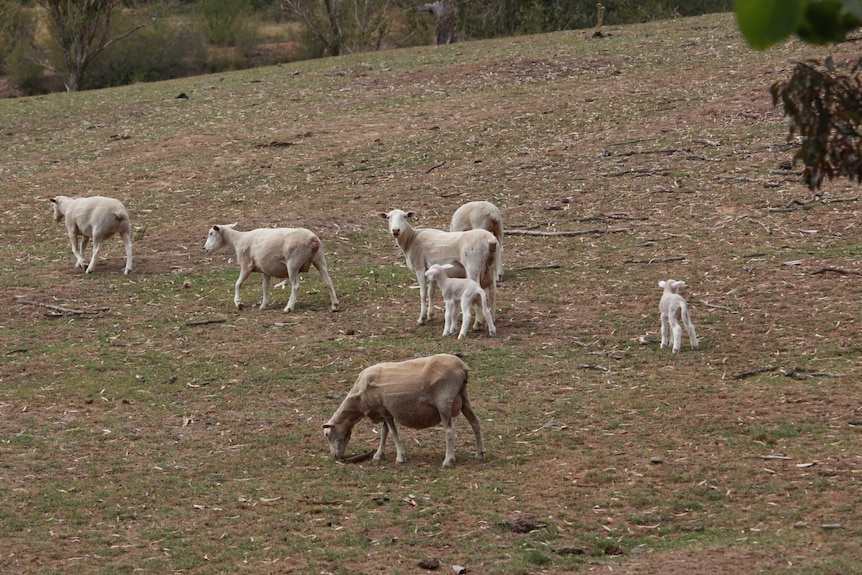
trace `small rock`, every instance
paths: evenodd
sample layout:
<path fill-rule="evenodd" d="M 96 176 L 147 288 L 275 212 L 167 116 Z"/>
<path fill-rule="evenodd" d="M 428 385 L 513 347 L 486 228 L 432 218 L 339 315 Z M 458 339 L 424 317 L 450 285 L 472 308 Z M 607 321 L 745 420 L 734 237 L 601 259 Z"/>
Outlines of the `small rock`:
<path fill-rule="evenodd" d="M 457 575 L 462 575 L 466 573 L 466 568 L 462 566 L 458 565 L 453 565 L 452 568 L 453 572 Z"/>
<path fill-rule="evenodd" d="M 419 561 L 418 566 L 423 569 L 430 570 L 435 570 L 439 569 L 440 565 L 440 561 L 435 558 L 427 558 Z"/>
<path fill-rule="evenodd" d="M 661 464 L 663 463 L 663 459 L 660 457 L 655 456 L 650 458 L 651 463 L 656 464 Z"/>

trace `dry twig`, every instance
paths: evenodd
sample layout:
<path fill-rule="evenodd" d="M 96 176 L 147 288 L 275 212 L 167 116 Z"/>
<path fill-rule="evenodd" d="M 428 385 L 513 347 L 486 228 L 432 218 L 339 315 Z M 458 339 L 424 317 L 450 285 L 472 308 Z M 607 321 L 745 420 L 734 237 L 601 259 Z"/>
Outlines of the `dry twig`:
<path fill-rule="evenodd" d="M 609 228 L 605 229 L 593 229 L 574 231 L 562 231 L 546 232 L 530 230 L 517 230 L 507 229 L 503 232 L 508 235 L 520 235 L 543 236 L 573 236 L 593 234 L 618 233 L 627 232 L 632 232 L 631 228 Z"/>
<path fill-rule="evenodd" d="M 39 307 L 43 307 L 58 313 L 54 314 L 47 314 L 52 316 L 63 315 L 94 315 L 108 311 L 110 311 L 110 308 L 105 307 L 83 310 L 68 308 L 61 306 L 26 300 L 19 300 L 19 303 Z"/>

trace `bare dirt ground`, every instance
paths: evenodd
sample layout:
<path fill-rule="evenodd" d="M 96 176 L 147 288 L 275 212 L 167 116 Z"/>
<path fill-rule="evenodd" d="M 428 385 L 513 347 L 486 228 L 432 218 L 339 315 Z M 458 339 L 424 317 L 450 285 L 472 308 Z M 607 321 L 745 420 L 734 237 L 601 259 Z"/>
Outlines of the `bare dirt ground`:
<path fill-rule="evenodd" d="M 250 536 L 266 543 L 231 555 L 215 568 L 272 572 L 419 573 L 418 560 L 429 555 L 479 573 L 615 572 L 644 574 L 842 572 L 859 556 L 860 303 L 862 259 L 857 186 L 830 182 L 816 199 L 799 181 L 783 116 L 771 104 L 766 87 L 787 74 L 793 61 L 826 53 L 795 44 L 754 55 L 739 40 L 731 17 L 725 15 L 608 30 L 602 39 L 581 32 L 408 53 L 350 57 L 321 67 L 282 68 L 129 89 L 124 98 L 79 100 L 26 99 L 2 117 L 10 154 L 1 201 L 4 239 L 14 248 L 3 253 L 7 304 L 3 310 L 3 435 L 8 439 L 35 424 L 66 432 L 127 414 L 141 453 L 158 453 L 160 440 L 188 458 L 189 482 L 219 470 L 203 453 L 232 453 L 215 429 L 230 427 L 239 446 L 261 440 L 260 449 L 235 465 L 270 466 L 274 477 L 297 472 L 299 486 L 259 474 L 255 482 L 274 514 L 239 525 L 222 517 L 171 522 L 177 532 L 224 532 L 228 543 Z M 412 457 L 406 470 L 334 466 L 323 447 L 318 428 L 361 368 L 372 362 L 456 350 L 474 368 L 473 398 L 489 439 L 489 463 L 471 462 L 469 429 L 459 420 L 459 467 L 448 476 L 435 470 L 442 455 L 440 434 L 406 432 Z M 497 339 L 473 335 L 464 343 L 439 340 L 442 318 L 420 327 L 414 282 L 376 213 L 395 207 L 417 211 L 420 225 L 445 228 L 455 207 L 475 198 L 498 204 L 506 221 L 506 278 L 498 291 Z M 302 224 L 322 237 L 344 311 L 334 315 L 312 270 L 293 315 L 281 315 L 287 294 L 276 290 L 272 310 L 258 312 L 259 281 L 252 277 L 244 287 L 245 310 L 232 310 L 233 254 L 202 254 L 207 226 L 237 221 L 241 228 Z M 61 227 L 48 222 L 47 196 L 99 193 L 124 199 L 136 223 L 135 273 L 123 279 L 120 242 L 107 246 L 94 281 L 74 272 Z M 75 529 L 66 528 L 68 553 L 16 528 L 0 564 L 22 572 L 107 570 Z M 683 278 L 702 346 L 676 355 L 658 348 L 658 280 Z M 11 519 L 25 516 L 52 466 L 8 447 L 0 485 L 10 489 Z M 213 563 L 160 558 L 162 543 L 131 526 L 116 539 L 130 542 L 114 567 L 160 559 L 166 571 L 206 573 Z M 134 398 L 126 409 L 103 392 L 105 372 L 128 378 L 134 372 L 165 396 L 157 401 Z M 23 300 L 87 309 L 109 302 L 112 314 L 97 319 L 63 319 L 44 331 L 45 309 Z M 91 446 L 93 461 L 122 460 L 144 475 L 152 466 L 103 441 Z M 530 515 L 547 524 L 526 537 L 501 530 L 495 519 Z M 413 513 L 412 492 L 452 481 L 459 486 Z M 326 474 L 339 474 L 344 492 L 301 492 Z M 275 539 L 274 530 L 315 539 L 316 551 Z M 275 429 L 295 443 L 276 447 L 259 439 L 259 429 Z M 190 330 L 183 322 L 226 318 L 228 329 Z M 63 384 L 78 373 L 94 375 L 94 386 Z M 352 445 L 354 454 L 374 442 L 369 428 Z M 378 506 L 394 519 L 375 523 Z M 135 482 L 116 466 L 117 483 Z M 51 368 L 51 357 L 65 357 L 79 355 Z M 15 395 L 29 385 L 49 390 Z M 203 386 L 213 395 L 188 398 Z M 282 525 L 295 512 L 299 526 Z M 334 558 L 319 549 L 342 549 Z"/>

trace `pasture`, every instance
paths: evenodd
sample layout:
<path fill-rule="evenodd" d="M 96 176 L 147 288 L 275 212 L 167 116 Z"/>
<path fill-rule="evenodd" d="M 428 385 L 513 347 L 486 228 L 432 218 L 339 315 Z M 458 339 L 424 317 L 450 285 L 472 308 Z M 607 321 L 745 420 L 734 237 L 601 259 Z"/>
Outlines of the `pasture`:
<path fill-rule="evenodd" d="M 641 573 L 850 573 L 862 571 L 862 416 L 860 318 L 862 232 L 858 186 L 829 182 L 816 198 L 800 183 L 781 111 L 771 106 L 768 85 L 787 76 L 793 62 L 830 53 L 794 42 L 757 54 L 743 44 L 731 14 L 629 26 L 590 30 L 356 55 L 124 88 L 0 101 L 0 220 L 3 305 L 0 311 L 0 571 L 11 573 L 430 573 L 451 573 L 454 564 L 473 574 Z M 391 442 L 385 463 L 337 464 L 325 444 L 321 427 L 368 364 L 441 352 L 458 353 L 471 368 L 469 393 L 485 434 L 486 461 L 474 460 L 471 428 L 458 416 L 455 469 L 442 470 L 443 429 L 401 430 L 409 461 L 396 465 Z M 510 234 L 505 237 L 505 276 L 497 296 L 497 337 L 442 338 L 442 299 L 431 324 L 419 327 L 416 281 L 376 212 L 397 208 L 417 211 L 418 225 L 445 228 L 458 205 L 479 198 L 499 205 Z M 321 237 L 342 310 L 333 314 L 316 270 L 304 275 L 295 314 L 282 313 L 289 291 L 273 290 L 271 310 L 258 311 L 261 275 L 253 275 L 242 288 L 246 309 L 235 310 L 232 291 L 238 272 L 232 252 L 203 252 L 208 227 L 235 222 L 239 228 L 305 226 Z M 126 203 L 134 230 L 135 270 L 124 277 L 122 241 L 107 240 L 93 275 L 76 270 L 63 226 L 52 221 L 48 197 L 110 195 Z M 659 350 L 659 280 L 684 279 L 700 349 Z M 355 428 L 349 455 L 376 446 L 375 428 L 366 421 Z M 849 44 L 836 57 L 856 56 Z"/>

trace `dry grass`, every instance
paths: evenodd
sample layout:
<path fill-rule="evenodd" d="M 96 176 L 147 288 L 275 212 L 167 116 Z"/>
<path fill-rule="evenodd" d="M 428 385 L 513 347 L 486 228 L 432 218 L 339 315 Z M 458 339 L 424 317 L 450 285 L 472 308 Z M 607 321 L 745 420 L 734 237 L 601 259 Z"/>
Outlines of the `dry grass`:
<path fill-rule="evenodd" d="M 7 300 L 0 314 L 0 477 L 1 569 L 19 573 L 168 572 L 422 573 L 425 558 L 466 566 L 470 573 L 756 573 L 847 573 L 860 571 L 859 284 L 861 271 L 858 188 L 833 182 L 817 202 L 782 163 L 790 159 L 784 119 L 770 104 L 766 86 L 785 75 L 793 61 L 827 53 L 793 43 L 760 55 L 743 46 L 730 14 L 604 30 L 604 39 L 585 31 L 362 55 L 105 91 L 1 101 L 0 122 L 4 145 L 0 200 L 2 286 Z M 471 398 L 484 426 L 489 461 L 472 461 L 469 426 L 459 417 L 458 466 L 442 471 L 442 430 L 404 431 L 410 462 L 343 466 L 330 460 L 320 429 L 363 366 L 438 351 L 460 352 L 471 367 Z M 445 227 L 458 204 L 484 198 L 500 206 L 510 230 L 590 231 L 577 236 L 507 236 L 507 277 L 498 294 L 497 338 L 439 339 L 443 317 L 421 328 L 411 277 L 376 212 L 394 207 L 416 210 L 423 225 Z M 333 315 L 316 273 L 307 274 L 294 316 L 280 313 L 288 294 L 278 291 L 271 311 L 233 310 L 232 288 L 237 272 L 228 254 L 205 255 L 202 246 L 208 225 L 237 221 L 242 228 L 302 224 L 320 235 L 344 310 Z M 135 224 L 136 273 L 124 277 L 121 242 L 108 242 L 94 276 L 76 272 L 62 228 L 51 222 L 48 196 L 106 194 L 124 200 Z M 657 347 L 659 279 L 684 279 L 702 347 L 673 356 Z M 26 301 L 104 313 L 55 317 Z M 351 454 L 375 443 L 370 424 L 356 429 Z M 248 281 L 243 300 L 256 302 L 259 281 Z M 535 521 L 531 533 L 513 531 L 517 519 Z"/>

